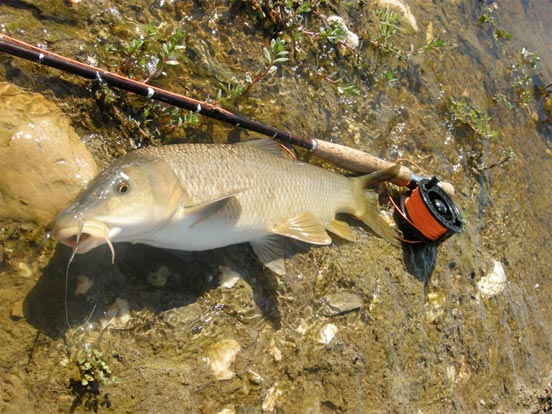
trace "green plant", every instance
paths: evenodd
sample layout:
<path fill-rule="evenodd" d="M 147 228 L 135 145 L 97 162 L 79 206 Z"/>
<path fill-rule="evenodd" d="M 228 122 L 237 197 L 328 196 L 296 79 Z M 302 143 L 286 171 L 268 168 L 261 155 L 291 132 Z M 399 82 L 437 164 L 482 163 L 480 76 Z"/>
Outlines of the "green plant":
<path fill-rule="evenodd" d="M 478 172 L 480 172 L 498 167 L 502 168 L 506 168 L 509 162 L 517 160 L 518 158 L 513 149 L 510 147 L 504 151 L 500 156 L 500 158 L 496 161 L 477 166 L 476 168 Z"/>
<path fill-rule="evenodd" d="M 446 43 L 444 39 L 430 39 L 426 44 L 416 47 L 410 43 L 410 49 L 406 50 L 398 46 L 394 41 L 403 33 L 403 29 L 401 28 L 398 14 L 394 11 L 390 9 L 375 9 L 374 14 L 376 18 L 376 22 L 374 32 L 376 33 L 371 36 L 369 44 L 374 48 L 378 50 L 384 55 L 391 54 L 398 58 L 412 56 L 426 51 L 435 50 L 445 46 Z"/>
<path fill-rule="evenodd" d="M 481 26 L 485 25 L 489 25 L 493 31 L 493 34 L 496 39 L 510 40 L 513 36 L 497 25 L 496 21 L 493 16 L 494 9 L 490 7 L 486 7 L 481 15 L 478 20 L 478 25 Z"/>
<path fill-rule="evenodd" d="M 524 105 L 528 105 L 532 100 L 534 96 L 533 91 L 533 77 L 537 76 L 534 71 L 536 68 L 537 64 L 540 60 L 540 56 L 535 52 L 529 52 L 525 47 L 520 51 L 518 53 L 518 59 L 510 68 L 510 72 L 513 79 L 510 85 L 514 94 L 516 95 L 515 102 Z"/>
<path fill-rule="evenodd" d="M 145 101 L 128 93 L 112 88 L 100 81 L 95 84 L 94 95 L 99 106 L 103 108 L 105 113 L 118 123 L 120 133 L 128 139 L 138 141 L 139 146 L 145 141 L 160 141 L 167 142 L 174 136 L 182 136 L 186 127 L 199 121 L 199 117 L 196 113 L 167 105 L 154 101 Z M 166 35 L 160 33 L 151 25 L 147 25 L 142 33 L 135 39 L 107 45 L 98 49 L 98 61 L 99 65 L 122 75 L 148 83 L 166 76 L 170 67 L 178 66 L 184 58 L 183 49 L 184 31 L 177 29 Z"/>
<path fill-rule="evenodd" d="M 235 85 L 228 85 L 228 90 L 225 97 L 222 96 L 222 90 L 219 89 L 216 100 L 217 103 L 223 103 L 234 100 L 248 93 L 254 85 L 271 74 L 277 71 L 277 65 L 290 59 L 286 56 L 290 53 L 286 49 L 286 45 L 284 41 L 278 38 L 276 39 L 272 39 L 270 43 L 270 49 L 263 47 L 263 54 L 265 62 L 264 66 L 253 78 L 248 74 L 245 80 L 245 86 L 241 84 Z"/>
<path fill-rule="evenodd" d="M 467 127 L 482 140 L 490 140 L 496 138 L 498 135 L 498 131 L 494 130 L 490 125 L 490 116 L 475 108 L 470 105 L 463 99 L 456 99 L 452 98 L 449 105 L 449 110 L 455 123 L 463 125 Z"/>
<path fill-rule="evenodd" d="M 77 358 L 77 366 L 78 366 L 81 378 L 81 385 L 85 387 L 92 386 L 96 384 L 108 385 L 120 382 L 118 378 L 114 377 L 109 366 L 103 357 L 103 353 L 99 349 L 92 348 L 80 353 Z"/>
<path fill-rule="evenodd" d="M 99 405 L 110 407 L 110 403 L 106 393 L 103 398 L 100 398 L 100 387 L 120 383 L 120 379 L 113 375 L 112 371 L 100 350 L 85 345 L 77 354 L 76 359 L 76 363 L 79 373 L 79 378 L 71 381 L 71 388 L 77 399 L 75 403 L 83 406 L 88 410 L 97 412 Z"/>

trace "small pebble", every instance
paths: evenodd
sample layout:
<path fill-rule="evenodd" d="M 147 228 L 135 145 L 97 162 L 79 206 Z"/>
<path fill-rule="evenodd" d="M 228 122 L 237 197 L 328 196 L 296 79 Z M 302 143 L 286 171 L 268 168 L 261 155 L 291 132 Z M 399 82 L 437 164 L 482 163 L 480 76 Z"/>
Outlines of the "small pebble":
<path fill-rule="evenodd" d="M 278 387 L 278 382 L 274 386 L 269 389 L 263 401 L 261 406 L 263 413 L 270 413 L 274 412 L 278 398 L 284 393 Z"/>
<path fill-rule="evenodd" d="M 271 355 L 275 362 L 280 362 L 282 359 L 282 354 L 281 350 L 277 347 L 275 342 L 272 338 L 269 350 L 270 355 Z"/>
<path fill-rule="evenodd" d="M 19 275 L 25 278 L 29 278 L 31 277 L 33 273 L 32 270 L 28 264 L 24 262 L 20 262 L 17 264 L 17 268 Z"/>
<path fill-rule="evenodd" d="M 335 325 L 330 323 L 323 326 L 319 333 L 319 335 L 318 342 L 324 345 L 328 345 L 333 339 L 334 338 L 338 331 L 338 327 Z"/>
<path fill-rule="evenodd" d="M 334 316 L 361 308 L 363 305 L 362 299 L 357 295 L 347 292 L 338 292 L 333 294 L 327 295 L 323 298 L 323 304 L 320 310 L 320 313 L 325 316 Z"/>
<path fill-rule="evenodd" d="M 219 277 L 220 286 L 224 288 L 231 288 L 235 286 L 235 284 L 243 277 L 239 273 L 233 270 L 228 267 L 220 265 L 219 270 L 221 273 Z"/>
<path fill-rule="evenodd" d="M 88 292 L 93 285 L 94 282 L 89 278 L 84 275 L 79 275 L 77 278 L 76 285 L 74 293 L 75 296 L 83 295 Z"/>
<path fill-rule="evenodd" d="M 250 369 L 249 368 L 246 372 L 247 377 L 251 383 L 255 384 L 256 385 L 260 385 L 264 382 L 264 378 L 261 375 Z"/>
<path fill-rule="evenodd" d="M 238 342 L 232 339 L 225 339 L 214 344 L 209 348 L 207 356 L 205 359 L 216 379 L 220 381 L 223 380 L 230 380 L 236 375 L 230 368 L 234 362 L 237 354 L 241 349 L 241 348 Z"/>
<path fill-rule="evenodd" d="M 350 31 L 343 18 L 339 16 L 334 15 L 327 18 L 329 23 L 334 23 L 334 22 L 342 28 L 346 35 L 344 42 L 348 47 L 353 48 L 358 47 L 359 43 L 359 38 L 357 34 L 351 31 Z"/>
<path fill-rule="evenodd" d="M 160 266 L 158 270 L 155 271 L 148 274 L 147 279 L 148 283 L 152 286 L 157 287 L 162 287 L 166 285 L 168 277 L 170 276 L 170 272 L 168 268 L 165 266 Z"/>
<path fill-rule="evenodd" d="M 24 318 L 24 301 L 22 298 L 21 300 L 14 302 L 12 306 L 10 314 L 11 318 L 16 320 Z"/>
<path fill-rule="evenodd" d="M 486 276 L 481 278 L 482 279 L 478 281 L 477 286 L 481 294 L 489 297 L 497 295 L 503 292 L 507 285 L 507 278 L 501 262 L 494 260 L 494 264 L 493 271 Z"/>
<path fill-rule="evenodd" d="M 128 301 L 120 298 L 117 298 L 113 304 L 109 307 L 105 313 L 105 317 L 100 320 L 102 328 L 104 328 L 108 326 L 119 329 L 125 328 L 130 320 L 130 313 L 128 303 Z"/>

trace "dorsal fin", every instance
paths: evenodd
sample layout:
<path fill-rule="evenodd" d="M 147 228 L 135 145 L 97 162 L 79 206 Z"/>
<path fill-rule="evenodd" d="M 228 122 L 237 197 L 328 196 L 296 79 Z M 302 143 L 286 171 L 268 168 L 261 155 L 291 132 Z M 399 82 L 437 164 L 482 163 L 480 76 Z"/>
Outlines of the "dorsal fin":
<path fill-rule="evenodd" d="M 272 233 L 296 239 L 305 242 L 318 245 L 326 245 L 331 243 L 331 239 L 318 219 L 311 212 L 305 212 L 289 219 L 283 221 L 269 228 Z"/>
<path fill-rule="evenodd" d="M 277 156 L 284 157 L 286 154 L 281 144 L 276 141 L 272 139 L 266 138 L 258 138 L 260 139 L 255 139 L 241 142 L 235 145 L 248 145 L 256 148 L 262 151 L 265 151 Z"/>

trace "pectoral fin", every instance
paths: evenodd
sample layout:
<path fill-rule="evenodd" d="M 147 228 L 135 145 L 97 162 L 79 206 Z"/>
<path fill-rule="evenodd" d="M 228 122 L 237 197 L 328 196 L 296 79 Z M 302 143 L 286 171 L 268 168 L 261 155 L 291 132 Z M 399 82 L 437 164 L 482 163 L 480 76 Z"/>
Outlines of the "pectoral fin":
<path fill-rule="evenodd" d="M 337 235 L 343 239 L 354 242 L 357 239 L 353 233 L 351 228 L 346 222 L 333 219 L 335 220 L 326 225 L 326 230 Z"/>
<path fill-rule="evenodd" d="M 199 222 L 208 218 L 214 214 L 226 205 L 230 200 L 233 197 L 241 191 L 237 191 L 224 195 L 216 199 L 204 202 L 194 205 L 184 207 L 186 216 L 195 218 L 191 226 L 195 225 Z"/>
<path fill-rule="evenodd" d="M 311 212 L 306 212 L 286 220 L 270 228 L 269 231 L 273 233 L 292 238 L 309 243 L 319 245 L 325 245 L 330 244 L 332 240 L 316 217 Z"/>
<path fill-rule="evenodd" d="M 254 252 L 263 265 L 267 267 L 278 275 L 285 275 L 286 271 L 283 256 L 284 258 L 284 245 L 283 240 L 280 236 L 274 235 L 270 235 L 262 238 L 250 241 L 252 247 Z"/>

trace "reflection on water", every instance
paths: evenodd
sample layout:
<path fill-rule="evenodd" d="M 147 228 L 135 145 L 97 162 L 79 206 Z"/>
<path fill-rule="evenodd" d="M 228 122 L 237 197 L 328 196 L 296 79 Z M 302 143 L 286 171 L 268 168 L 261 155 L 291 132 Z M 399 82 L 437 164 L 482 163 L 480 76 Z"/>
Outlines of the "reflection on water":
<path fill-rule="evenodd" d="M 69 412 L 86 398 L 95 399 L 97 412 L 186 412 L 209 413 L 284 412 L 314 413 L 538 412 L 539 399 L 551 377 L 551 285 L 547 246 L 551 239 L 550 176 L 552 166 L 550 124 L 541 88 L 552 82 L 552 10 L 548 1 L 522 2 L 512 0 L 488 4 L 406 2 L 419 30 L 406 23 L 407 8 L 396 8 L 396 21 L 372 4 L 340 3 L 320 9 L 321 13 L 341 15 L 360 40 L 360 55 L 307 34 L 295 53 L 239 99 L 227 101 L 228 108 L 300 135 L 324 138 L 391 159 L 402 158 L 452 183 L 466 223 L 464 232 L 443 243 L 437 251 L 432 277 L 425 285 L 405 263 L 405 254 L 356 227 L 357 243 L 339 242 L 324 248 L 300 249 L 288 259 L 289 274 L 278 280 L 259 265 L 246 245 L 184 256 L 142 246 L 117 245 L 117 262 L 111 266 L 108 251 L 100 250 L 78 257 L 69 270 L 67 310 L 74 329 L 65 325 L 65 271 L 70 253 L 64 247 L 35 249 L 43 229 L 5 223 L 0 234 L 1 368 L 2 412 Z M 106 59 L 106 46 L 121 47 L 120 39 L 134 40 L 150 23 L 160 34 L 183 28 L 184 59 L 154 83 L 199 99 L 215 99 L 219 89 L 225 94 L 266 67 L 263 49 L 278 32 L 250 9 L 253 2 L 82 2 L 70 8 L 65 2 L 5 2 L 0 5 L 0 31 L 88 63 Z M 95 86 L 66 74 L 2 55 L 0 59 L 0 79 L 42 93 L 61 105 L 100 163 L 146 142 L 132 119 L 140 119 L 138 110 L 117 117 Z M 82 375 L 74 356 L 99 348 L 103 352 L 94 376 L 111 371 L 122 383 L 102 385 L 85 397 L 86 388 L 75 388 Z M 185 142 L 222 142 L 246 138 L 251 134 L 203 119 L 181 130 Z M 326 311 L 336 297 L 353 297 L 363 305 L 344 312 Z M 221 265 L 241 275 L 231 287 L 220 286 Z M 73 295 L 78 275 L 84 275 L 95 283 L 84 295 Z M 432 39 L 444 39 L 446 45 L 414 53 L 405 53 L 431 43 Z M 317 30 L 320 18 L 310 14 L 301 24 Z M 138 98 L 126 98 L 125 104 L 145 108 Z M 511 148 L 518 159 L 502 163 Z M 498 132 L 495 138 L 483 137 L 481 131 Z M 451 106 L 452 99 L 466 103 L 462 108 Z M 213 370 L 218 361 L 224 380 Z M 345 93 L 351 84 L 358 93 Z M 289 45 L 290 33 L 282 33 Z"/>

